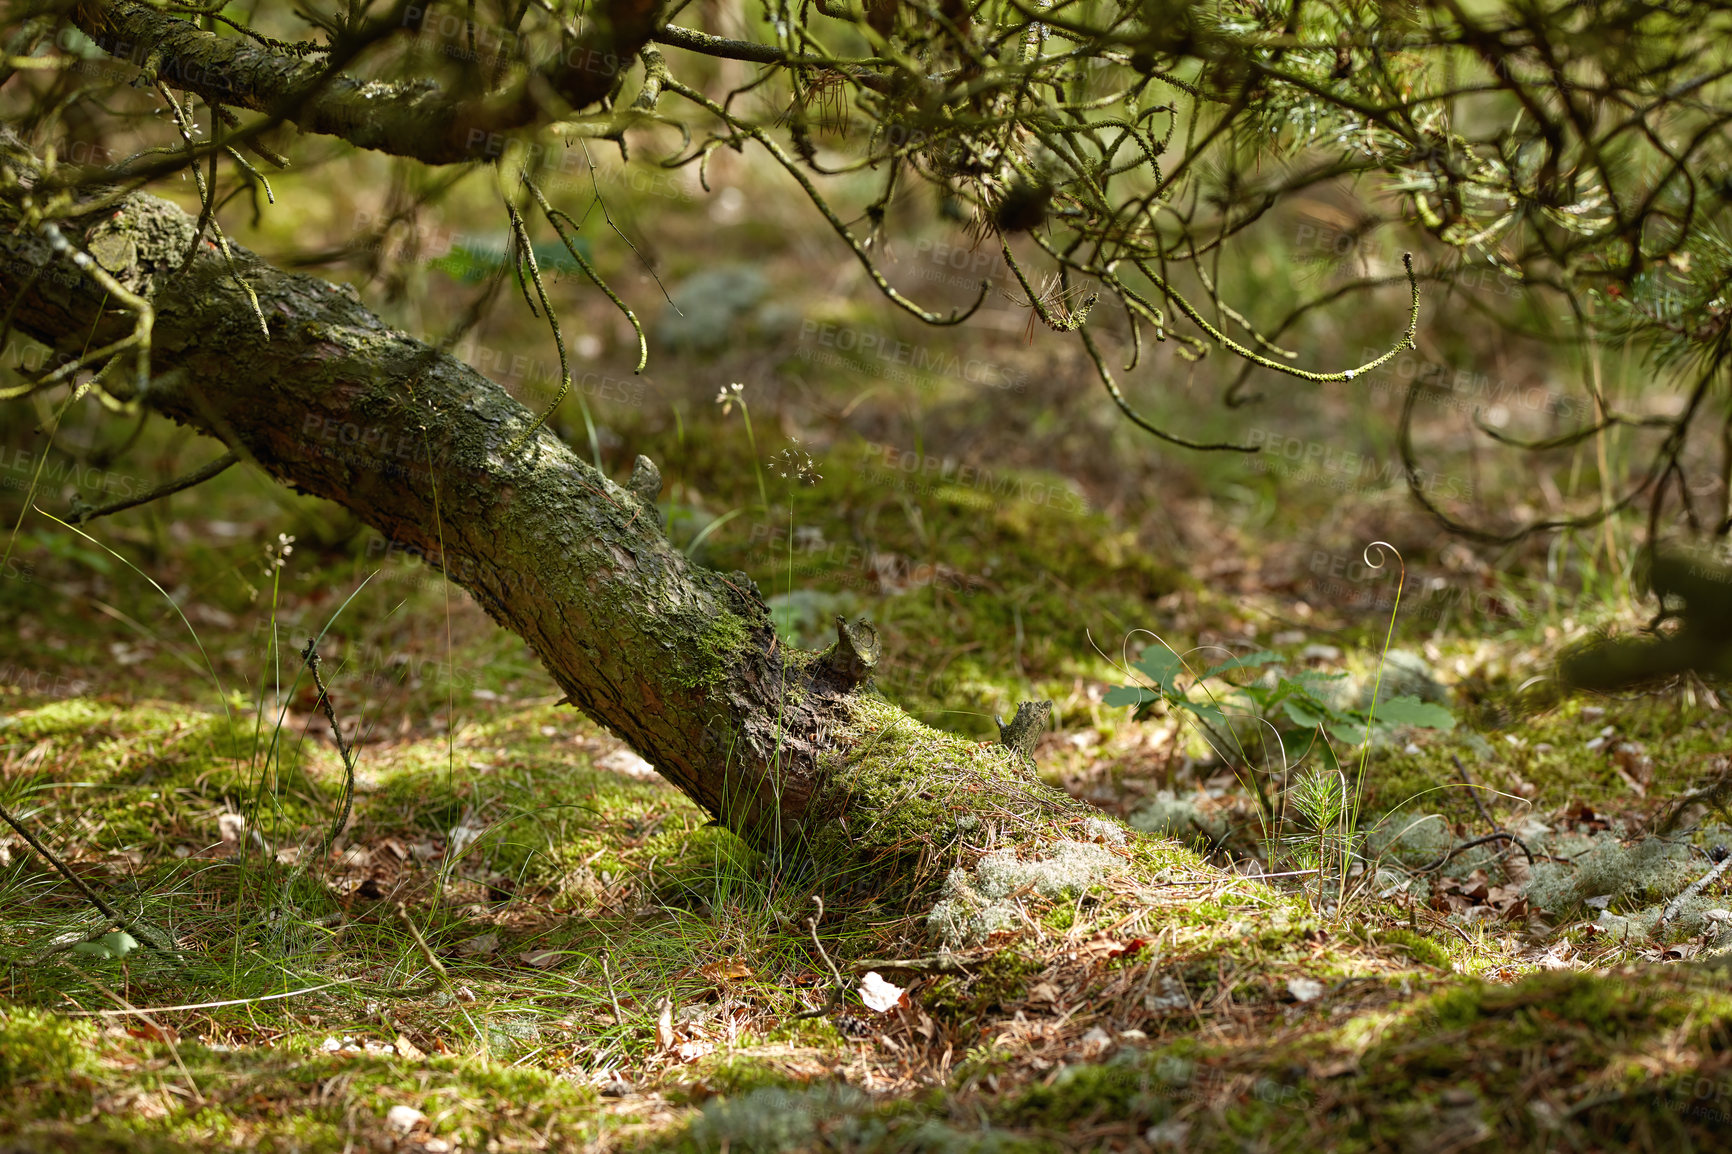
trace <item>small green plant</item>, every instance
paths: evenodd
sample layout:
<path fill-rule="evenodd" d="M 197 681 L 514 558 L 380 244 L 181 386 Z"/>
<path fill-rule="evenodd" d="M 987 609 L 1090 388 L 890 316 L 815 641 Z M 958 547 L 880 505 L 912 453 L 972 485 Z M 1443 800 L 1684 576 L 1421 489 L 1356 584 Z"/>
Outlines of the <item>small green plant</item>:
<path fill-rule="evenodd" d="M 1247 708 L 1240 711 L 1280 729 L 1282 720 L 1297 729 L 1322 730 L 1329 738 L 1349 746 L 1360 743 L 1368 726 L 1377 734 L 1386 734 L 1404 726 L 1448 730 L 1456 723 L 1448 709 L 1412 696 L 1395 696 L 1362 709 L 1334 704 L 1322 697 L 1325 684 L 1346 678 L 1347 674 L 1300 671 L 1290 676 L 1278 667 L 1257 682 L 1240 685 L 1226 679 L 1227 673 L 1275 665 L 1283 660 L 1280 655 L 1266 650 L 1231 658 L 1198 674 L 1192 670 L 1184 657 L 1161 641 L 1146 647 L 1132 668 L 1146 676 L 1153 686 L 1131 685 L 1111 688 L 1103 700 L 1107 706 L 1136 706 L 1135 719 L 1145 718 L 1160 704 L 1192 715 L 1219 756 L 1231 760 L 1222 750 L 1240 748 L 1225 702 L 1240 697 Z"/>
<path fill-rule="evenodd" d="M 1315 869 L 1320 877 L 1329 876 L 1343 868 L 1350 848 L 1343 820 L 1348 814 L 1346 778 L 1339 768 L 1330 769 L 1312 765 L 1297 776 L 1287 793 L 1290 813 L 1294 816 L 1288 824 L 1301 827 L 1287 835 L 1289 859 L 1300 869 Z"/>
<path fill-rule="evenodd" d="M 1247 786 L 1257 808 L 1265 857 L 1272 870 L 1281 858 L 1298 870 L 1345 881 L 1357 842 L 1361 771 L 1352 786 L 1332 743 L 1350 746 L 1385 738 L 1400 728 L 1452 729 L 1456 721 L 1448 709 L 1410 695 L 1377 701 L 1375 689 L 1363 708 L 1329 701 L 1327 686 L 1348 674 L 1283 670 L 1280 655 L 1266 650 L 1233 657 L 1198 672 L 1185 656 L 1157 638 L 1130 667 L 1147 683 L 1112 687 L 1104 698 L 1106 706 L 1131 706 L 1138 721 L 1162 707 L 1171 715 L 1188 714 L 1212 750 Z M 1257 679 L 1238 684 L 1230 677 L 1262 669 Z M 1313 754 L 1317 761 L 1300 769 Z"/>
<path fill-rule="evenodd" d="M 762 509 L 766 519 L 770 514 L 771 508 L 768 498 L 763 469 L 760 461 L 748 405 L 743 394 L 744 384 L 735 382 L 719 390 L 715 399 L 724 417 L 729 415 L 733 406 L 737 404 L 740 408 L 754 465 Z"/>

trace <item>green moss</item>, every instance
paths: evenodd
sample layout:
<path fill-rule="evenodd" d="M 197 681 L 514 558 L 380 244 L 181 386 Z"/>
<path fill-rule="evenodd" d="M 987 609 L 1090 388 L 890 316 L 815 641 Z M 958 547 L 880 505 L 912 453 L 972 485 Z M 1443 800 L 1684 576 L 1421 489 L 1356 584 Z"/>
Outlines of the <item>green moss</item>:
<path fill-rule="evenodd" d="M 124 1037 L 107 1047 L 97 1046 L 94 1030 L 40 1012 L 0 1007 L 0 1087 L 15 1091 L 0 1109 L 0 1130 L 25 1142 L 20 1148 L 98 1149 L 207 1149 L 213 1144 L 271 1149 L 340 1149 L 362 1135 L 364 1148 L 390 1143 L 383 1116 L 395 1105 L 410 1105 L 425 1113 L 429 1132 L 467 1148 L 484 1148 L 496 1142 L 516 1144 L 555 1130 L 571 1141 L 599 1129 L 594 1093 L 550 1072 L 478 1059 L 435 1058 L 422 1061 L 385 1057 L 296 1053 L 300 1046 L 217 1051 L 188 1041 L 178 1044 L 178 1062 L 164 1045 Z M 106 1101 L 132 1103 L 132 1107 L 93 1118 L 88 1110 L 93 1092 Z"/>
<path fill-rule="evenodd" d="M 816 813 L 845 816 L 845 820 L 820 823 L 813 836 L 813 854 L 819 861 L 872 872 L 877 884 L 893 879 L 884 891 L 884 900 L 895 901 L 931 889 L 958 860 L 963 843 L 979 829 L 979 811 L 989 810 L 1011 842 L 1050 840 L 1064 835 L 1061 816 L 1080 816 L 1084 807 L 1029 777 L 1013 756 L 997 743 L 972 742 L 922 725 L 882 698 L 861 694 L 851 699 L 851 731 L 841 734 L 846 752 L 825 761 L 826 784 Z M 1021 818 L 1008 820 L 993 802 L 1015 797 Z"/>
<path fill-rule="evenodd" d="M 1029 980 L 1043 969 L 1038 961 L 1015 950 L 1000 950 L 972 967 L 970 973 L 941 975 L 922 994 L 922 1005 L 936 1017 L 965 1027 L 983 1016 L 1023 996 Z"/>
<path fill-rule="evenodd" d="M 712 687 L 720 683 L 735 665 L 748 640 L 748 631 L 744 621 L 729 611 L 724 610 L 694 623 L 695 628 L 680 632 L 676 636 L 693 636 L 695 640 L 691 647 L 683 653 L 682 669 L 675 682 L 689 688 Z"/>
<path fill-rule="evenodd" d="M 1156 1080 L 1147 1065 L 1137 1061 L 1100 1065 L 1074 1065 L 1063 1068 L 1050 1082 L 1032 1086 L 1009 1101 L 997 1113 L 1004 1122 L 1056 1127 L 1110 1119 L 1157 1120 L 1166 1114 L 1165 1103 L 1155 1095 Z"/>
<path fill-rule="evenodd" d="M 823 483 L 788 493 L 801 542 L 788 554 L 788 522 L 753 525 L 744 517 L 706 542 L 703 560 L 716 567 L 744 569 L 768 590 L 808 597 L 842 598 L 876 624 L 886 652 L 877 680 L 884 693 L 917 715 L 967 733 L 994 737 L 993 714 L 1011 715 L 1017 701 L 1032 696 L 1068 697 L 1076 675 L 1104 676 L 1108 666 L 1092 656 L 1085 631 L 1128 629 L 1146 617 L 1148 602 L 1184 585 L 1186 577 L 1139 546 L 1135 534 L 1088 508 L 1061 479 L 1033 472 L 1004 472 L 989 479 L 952 461 L 946 477 L 904 476 L 884 445 L 845 443 L 831 448 Z M 688 468 L 723 488 L 723 503 L 752 507 L 752 473 L 737 466 L 746 448 L 724 436 L 678 449 Z"/>
<path fill-rule="evenodd" d="M 1423 964 L 1446 970 L 1450 968 L 1452 956 L 1448 949 L 1434 940 L 1409 930 L 1396 928 L 1380 930 L 1377 936 L 1379 940 L 1398 947 Z"/>
<path fill-rule="evenodd" d="M 797 1089 L 808 1083 L 810 1078 L 796 1077 L 773 1062 L 740 1053 L 730 1053 L 698 1065 L 681 1080 L 663 1090 L 675 1104 L 700 1103 L 712 1097 L 738 1097 L 766 1087 Z"/>
<path fill-rule="evenodd" d="M 0 1003 L 0 1089 L 11 1090 L 28 1085 L 53 1085 L 84 1076 L 90 1066 L 94 1029 L 86 1022 L 76 1021 L 43 1011 Z"/>

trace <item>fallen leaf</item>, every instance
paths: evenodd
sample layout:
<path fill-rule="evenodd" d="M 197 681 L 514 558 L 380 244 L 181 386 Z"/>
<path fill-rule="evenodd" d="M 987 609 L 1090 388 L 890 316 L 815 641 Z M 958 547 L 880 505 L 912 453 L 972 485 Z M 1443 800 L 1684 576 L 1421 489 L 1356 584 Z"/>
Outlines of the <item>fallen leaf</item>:
<path fill-rule="evenodd" d="M 1136 938 L 1124 943 L 1106 956 L 1110 959 L 1136 954 L 1147 947 L 1147 940 L 1140 938 Z"/>
<path fill-rule="evenodd" d="M 675 1038 L 672 1020 L 673 1004 L 671 998 L 664 997 L 661 1003 L 656 1025 L 656 1036 L 659 1049 L 665 1051 L 673 1048 L 675 1044 Z"/>
<path fill-rule="evenodd" d="M 234 813 L 225 813 L 218 816 L 219 831 L 222 844 L 232 849 L 239 846 L 246 829 L 246 819 L 243 815 Z"/>
<path fill-rule="evenodd" d="M 887 1012 L 900 1004 L 906 1004 L 904 988 L 895 985 L 882 978 L 876 971 L 870 971 L 864 975 L 859 988 L 859 993 L 867 1007 L 878 1012 Z"/>
<path fill-rule="evenodd" d="M 543 950 L 525 952 L 519 955 L 520 960 L 526 964 L 535 968 L 546 969 L 551 967 L 557 963 L 562 955 L 560 951 L 545 949 Z"/>
<path fill-rule="evenodd" d="M 1101 937 L 1082 944 L 1077 951 L 1078 956 L 1086 958 L 1114 959 L 1138 952 L 1146 946 L 1146 940 L 1139 938 L 1124 942 L 1108 937 Z"/>
<path fill-rule="evenodd" d="M 421 1050 L 404 1035 L 399 1034 L 395 1040 L 394 1047 L 398 1055 L 406 1060 L 417 1061 L 425 1059 L 427 1055 Z"/>
<path fill-rule="evenodd" d="M 105 934 L 92 941 L 81 943 L 72 948 L 75 953 L 107 959 L 115 959 L 123 957 L 138 946 L 138 942 L 128 932 L 116 930 Z"/>
<path fill-rule="evenodd" d="M 689 1063 L 707 1055 L 714 1051 L 715 1045 L 707 1041 L 692 1040 L 678 1044 L 673 1050 L 680 1061 Z"/>
<path fill-rule="evenodd" d="M 1060 994 L 1058 988 L 1050 982 L 1042 981 L 1029 988 L 1027 996 L 1031 1001 L 1056 1002 Z"/>
<path fill-rule="evenodd" d="M 719 982 L 747 979 L 753 977 L 753 972 L 749 966 L 737 961 L 711 963 L 701 967 L 699 972 L 705 977 L 714 982 Z"/>
<path fill-rule="evenodd" d="M 387 1127 L 398 1134 L 408 1134 L 425 1120 L 425 1115 L 418 1109 L 405 1105 L 396 1105 L 387 1112 L 385 1120 Z"/>

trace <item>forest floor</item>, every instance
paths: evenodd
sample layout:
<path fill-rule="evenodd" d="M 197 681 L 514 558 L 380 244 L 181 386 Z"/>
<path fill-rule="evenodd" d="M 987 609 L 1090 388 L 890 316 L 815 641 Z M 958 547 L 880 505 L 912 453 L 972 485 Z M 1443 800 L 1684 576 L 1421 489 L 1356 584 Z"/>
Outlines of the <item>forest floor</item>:
<path fill-rule="evenodd" d="M 1330 440 L 1303 473 L 1157 452 L 1113 413 L 1074 357 L 1024 339 L 1022 319 L 922 338 L 939 378 L 886 390 L 859 340 L 891 323 L 849 304 L 848 275 L 803 314 L 776 314 L 781 268 L 769 258 L 709 270 L 738 280 L 689 298 L 757 302 L 719 321 L 726 343 L 680 327 L 648 400 L 592 389 L 593 444 L 617 478 L 644 452 L 663 465 L 669 535 L 703 563 L 752 575 L 791 642 L 819 645 L 835 613 L 869 616 L 887 642 L 880 691 L 927 723 L 987 740 L 1021 699 L 1052 699 L 1055 724 L 1034 753 L 1040 773 L 1133 831 L 1106 850 L 1141 866 L 1139 882 L 1095 878 L 1022 893 L 1020 921 L 956 952 L 937 949 L 926 909 L 855 902 L 808 926 L 824 877 L 748 849 L 558 696 L 531 656 L 454 586 L 337 512 L 236 470 L 193 494 L 96 523 L 87 536 L 33 514 L 14 538 L 0 590 L 0 797 L 78 876 L 173 942 L 91 938 L 100 917 L 15 834 L 0 837 L 0 1145 L 8 1149 L 515 1150 L 1678 1150 L 1715 1147 L 1732 1126 L 1732 999 L 1720 961 L 1732 898 L 1718 879 L 1662 920 L 1667 905 L 1726 855 L 1729 715 L 1713 687 L 1691 681 L 1611 699 L 1548 689 L 1556 653 L 1594 630 L 1642 623 L 1630 586 L 1634 528 L 1622 523 L 1488 554 L 1443 537 L 1408 501 L 1400 475 L 1345 467 L 1335 449 L 1387 461 L 1392 396 L 1314 401 L 1250 419 Z M 1184 710 L 1106 705 L 1151 643 L 1207 660 L 1270 652 L 1270 669 L 1312 676 L 1346 706 L 1403 693 L 1449 710 L 1448 727 L 1382 730 L 1366 751 L 1272 717 L 1286 744 L 1271 755 L 1246 712 L 1233 730 L 1260 754 L 1211 747 Z M 1337 763 L 1368 833 L 1325 885 L 1310 848 L 1332 849 L 1293 794 Z M 317 634 L 339 722 L 360 753 L 353 815 L 328 855 L 313 857 L 341 790 L 342 764 L 297 651 Z M 498 354 L 535 331 L 520 319 L 485 333 L 468 356 L 536 404 L 539 373 Z M 155 431 L 119 470 L 173 476 L 209 453 Z M 1483 511 L 1508 478 L 1457 452 L 1439 487 Z M 598 380 L 627 381 L 617 334 L 595 349 Z M 769 461 L 807 452 L 822 480 L 793 485 Z M 580 448 L 592 435 L 570 402 L 558 426 Z M 19 439 L 5 459 L 25 489 L 35 465 Z M 737 379 L 748 407 L 724 413 L 710 396 Z M 50 472 L 37 500 L 58 510 L 64 472 Z M 1401 549 L 1378 569 L 1362 550 L 1377 539 Z M 1185 386 L 1166 415 L 1203 411 Z M 846 1005 L 821 1012 L 841 972 Z"/>

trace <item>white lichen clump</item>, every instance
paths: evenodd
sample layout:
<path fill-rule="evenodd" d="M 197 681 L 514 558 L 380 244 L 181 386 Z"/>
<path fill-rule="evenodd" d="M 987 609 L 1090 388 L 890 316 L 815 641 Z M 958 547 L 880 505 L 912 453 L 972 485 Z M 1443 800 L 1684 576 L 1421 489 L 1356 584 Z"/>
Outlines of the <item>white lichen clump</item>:
<path fill-rule="evenodd" d="M 978 944 L 998 931 L 1012 928 L 1020 922 L 1017 896 L 1030 891 L 1052 901 L 1074 897 L 1096 882 L 1116 857 L 1103 845 L 1071 840 L 1058 841 L 1051 857 L 1033 860 L 1020 860 L 1011 849 L 986 854 L 971 871 L 958 866 L 949 873 L 941 898 L 928 917 L 929 933 L 947 949 L 958 949 Z"/>
<path fill-rule="evenodd" d="M 1084 831 L 1090 839 L 1100 841 L 1115 846 L 1122 846 L 1126 844 L 1127 837 L 1123 828 L 1114 822 L 1100 818 L 1089 818 L 1083 824 Z"/>
<path fill-rule="evenodd" d="M 1536 866 L 1526 893 L 1531 903 L 1540 909 L 1563 910 L 1597 897 L 1607 898 L 1628 912 L 1624 915 L 1639 935 L 1652 930 L 1665 903 L 1688 886 L 1704 869 L 1689 846 L 1652 837 L 1628 846 L 1609 834 L 1596 839 L 1592 849 L 1575 857 L 1568 866 L 1544 862 Z M 1719 901 L 1700 896 L 1684 903 L 1671 927 L 1677 933 L 1692 933 L 1701 929 L 1702 915 Z M 1620 932 L 1625 929 L 1624 920 L 1602 919 L 1602 924 Z"/>
<path fill-rule="evenodd" d="M 1140 831 L 1185 840 L 1192 838 L 1200 831 L 1212 838 L 1224 832 L 1221 823 L 1200 808 L 1196 797 L 1179 797 L 1172 789 L 1162 789 L 1146 801 L 1140 809 L 1126 820 L 1128 825 Z"/>

